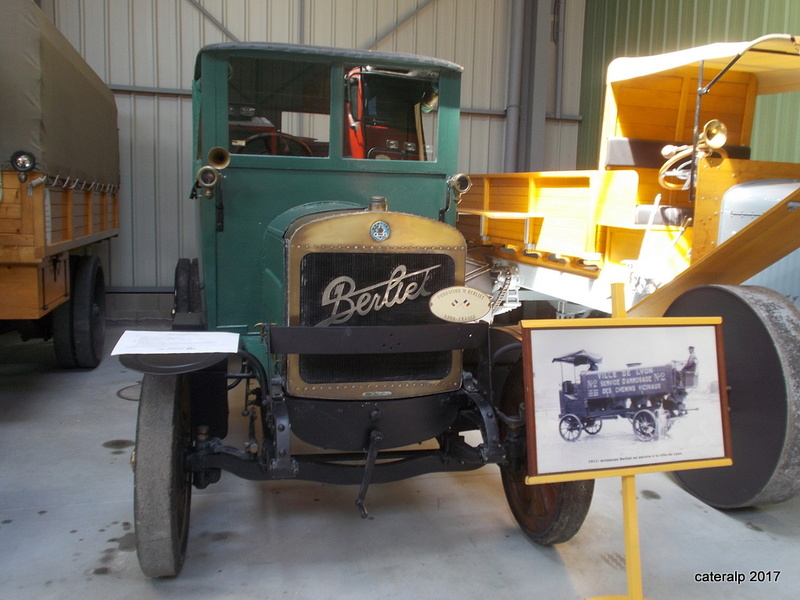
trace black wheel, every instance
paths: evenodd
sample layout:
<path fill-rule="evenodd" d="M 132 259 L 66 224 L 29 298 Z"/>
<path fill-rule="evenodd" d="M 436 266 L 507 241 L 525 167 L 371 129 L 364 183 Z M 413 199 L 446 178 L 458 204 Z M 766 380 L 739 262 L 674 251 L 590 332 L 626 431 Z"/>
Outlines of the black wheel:
<path fill-rule="evenodd" d="M 180 258 L 176 265 L 174 279 L 174 296 L 173 309 L 175 313 L 186 313 L 190 311 L 190 279 L 191 261 L 187 258 Z"/>
<path fill-rule="evenodd" d="M 655 413 L 648 409 L 644 409 L 637 412 L 634 416 L 632 420 L 633 429 L 637 439 L 644 441 L 651 441 L 657 439 L 659 433 L 658 420 Z"/>
<path fill-rule="evenodd" d="M 173 314 L 180 313 L 194 313 L 201 312 L 202 307 L 200 283 L 199 268 L 199 264 L 197 259 L 180 258 L 176 265 L 174 279 L 174 291 Z"/>
<path fill-rule="evenodd" d="M 53 344 L 57 361 L 60 367 L 67 369 L 73 369 L 78 367 L 78 362 L 75 353 L 72 314 L 72 303 L 70 298 L 52 311 Z"/>
<path fill-rule="evenodd" d="M 105 286 L 103 273 L 99 259 L 94 256 L 83 256 L 78 259 L 72 290 L 73 342 L 78 366 L 82 368 L 94 368 L 102 361 L 105 338 Z"/>
<path fill-rule="evenodd" d="M 800 311 L 783 296 L 766 288 L 750 286 L 702 286 L 688 291 L 676 299 L 664 316 L 721 316 L 726 373 L 733 465 L 728 467 L 681 471 L 674 474 L 686 490 L 711 506 L 728 509 L 776 503 L 789 499 L 800 491 L 800 426 L 800 364 L 798 360 L 797 341 L 800 337 Z"/>
<path fill-rule="evenodd" d="M 190 312 L 196 313 L 202 311 L 201 287 L 200 282 L 199 265 L 198 258 L 193 258 L 190 266 L 189 289 L 189 306 Z"/>
<path fill-rule="evenodd" d="M 184 561 L 188 536 L 191 499 L 191 473 L 185 468 L 185 456 L 191 445 L 188 387 L 185 375 L 152 375 L 146 374 L 143 379 L 138 413 L 134 465 L 134 511 L 138 560 L 143 573 L 150 577 L 172 577 L 179 573 Z"/>
<path fill-rule="evenodd" d="M 53 341 L 56 358 L 62 368 L 94 368 L 102 361 L 105 337 L 105 290 L 104 275 L 98 258 L 93 256 L 72 256 L 70 260 L 71 294 L 69 299 L 52 312 Z"/>
<path fill-rule="evenodd" d="M 513 516 L 522 530 L 529 539 L 540 545 L 549 545 L 569 541 L 580 529 L 590 508 L 594 487 L 594 480 L 532 485 L 526 485 L 525 478 L 527 473 L 524 452 L 516 465 L 501 466 L 501 477 L 506 497 Z M 501 409 L 503 413 L 512 417 L 520 414 L 519 406 L 524 402 L 522 364 L 518 362 L 511 370 L 501 399 Z M 501 425 L 501 434 L 505 439 L 510 429 L 505 425 Z M 524 428 L 521 433 L 524 439 Z"/>
<path fill-rule="evenodd" d="M 563 439 L 570 442 L 575 441 L 580 437 L 583 427 L 579 417 L 569 414 L 561 418 L 559 424 L 559 433 Z"/>
<path fill-rule="evenodd" d="M 599 433 L 602 428 L 602 424 L 603 424 L 601 419 L 588 419 L 583 422 L 583 428 L 586 433 L 590 435 L 595 435 Z"/>

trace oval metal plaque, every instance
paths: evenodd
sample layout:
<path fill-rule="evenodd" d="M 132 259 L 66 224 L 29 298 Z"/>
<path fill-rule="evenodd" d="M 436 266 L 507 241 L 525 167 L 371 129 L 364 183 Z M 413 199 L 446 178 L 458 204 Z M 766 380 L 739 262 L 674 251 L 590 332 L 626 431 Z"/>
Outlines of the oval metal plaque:
<path fill-rule="evenodd" d="M 449 322 L 463 323 L 479 320 L 489 312 L 492 298 L 490 296 L 476 289 L 463 286 L 453 286 L 441 290 L 432 295 L 429 304 L 432 313 L 438 317 Z"/>

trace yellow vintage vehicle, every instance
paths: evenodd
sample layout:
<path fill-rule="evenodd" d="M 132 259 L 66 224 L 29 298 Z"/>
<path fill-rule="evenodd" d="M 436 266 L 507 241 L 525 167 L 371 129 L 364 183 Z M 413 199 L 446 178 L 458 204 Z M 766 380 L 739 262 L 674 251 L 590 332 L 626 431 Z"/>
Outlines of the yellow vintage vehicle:
<path fill-rule="evenodd" d="M 0 48 L 5 61 L 0 76 L 0 166 L 3 172 L 0 193 L 0 332 L 16 330 L 25 338 L 53 338 L 58 364 L 68 368 L 92 368 L 102 360 L 105 315 L 103 270 L 97 257 L 86 251 L 91 245 L 118 234 L 119 159 L 116 104 L 112 93 L 38 7 L 27 1 L 0 4 Z"/>
<path fill-rule="evenodd" d="M 800 317 L 794 304 L 771 288 L 739 285 L 800 247 L 800 163 L 754 160 L 751 149 L 757 104 L 763 96 L 800 90 L 800 37 L 777 33 L 743 43 L 720 43 L 649 57 L 617 58 L 608 67 L 599 162 L 597 170 L 470 175 L 473 185 L 460 201 L 458 226 L 473 247 L 473 285 L 493 290 L 496 313 L 518 309 L 513 315 L 528 317 L 528 301 L 548 299 L 562 317 L 611 312 L 611 284 L 625 282 L 627 315 L 634 317 L 723 316 L 734 467 L 684 472 L 677 476 L 688 490 L 715 507 L 736 507 L 782 501 L 800 490 L 800 364 L 797 351 Z"/>

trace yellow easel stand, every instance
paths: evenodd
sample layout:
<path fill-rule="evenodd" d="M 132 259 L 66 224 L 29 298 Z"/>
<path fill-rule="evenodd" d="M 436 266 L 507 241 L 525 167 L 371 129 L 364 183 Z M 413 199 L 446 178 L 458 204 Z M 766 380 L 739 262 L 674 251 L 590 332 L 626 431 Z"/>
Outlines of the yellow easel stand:
<path fill-rule="evenodd" d="M 635 475 L 621 475 L 626 566 L 628 589 L 628 596 L 617 595 L 597 597 L 591 600 L 644 600 L 643 594 L 641 560 Z M 612 307 L 614 317 L 625 317 L 624 284 L 612 284 Z"/>
<path fill-rule="evenodd" d="M 626 568 L 628 588 L 628 596 L 617 595 L 597 597 L 589 600 L 645 600 L 643 595 L 641 561 L 639 539 L 638 514 L 635 479 L 635 475 L 625 475 L 621 476 L 622 484 L 622 491 Z"/>

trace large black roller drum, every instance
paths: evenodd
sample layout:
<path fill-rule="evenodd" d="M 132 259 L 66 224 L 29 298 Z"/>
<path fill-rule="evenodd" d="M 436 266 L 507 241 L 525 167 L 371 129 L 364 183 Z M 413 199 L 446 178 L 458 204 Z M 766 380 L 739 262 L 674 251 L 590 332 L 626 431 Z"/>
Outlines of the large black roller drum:
<path fill-rule="evenodd" d="M 708 504 L 720 508 L 737 508 L 781 502 L 794 496 L 800 488 L 800 311 L 783 296 L 766 288 L 750 286 L 701 286 L 678 296 L 664 316 L 721 316 L 723 320 L 724 353 L 729 400 L 733 466 L 676 472 L 676 477 L 688 491 Z"/>

